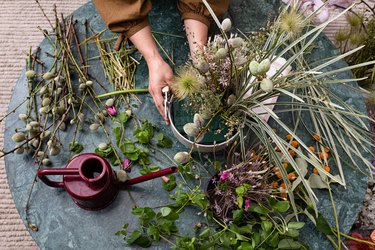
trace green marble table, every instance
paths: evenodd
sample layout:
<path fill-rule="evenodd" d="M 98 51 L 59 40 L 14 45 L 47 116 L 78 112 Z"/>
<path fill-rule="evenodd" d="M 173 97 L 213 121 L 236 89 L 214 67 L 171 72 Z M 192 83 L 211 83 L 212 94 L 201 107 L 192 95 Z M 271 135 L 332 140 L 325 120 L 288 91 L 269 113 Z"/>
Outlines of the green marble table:
<path fill-rule="evenodd" d="M 94 212 L 81 209 L 73 203 L 66 191 L 48 187 L 41 182 L 37 182 L 31 195 L 29 217 L 40 227 L 38 232 L 29 231 L 41 249 L 124 249 L 131 248 L 123 242 L 121 237 L 115 236 L 115 232 L 122 228 L 123 223 L 130 223 L 130 229 L 137 226 L 137 218 L 131 215 L 132 202 L 127 191 L 122 191 L 110 206 L 102 210 Z M 344 232 L 348 232 L 354 222 L 363 200 L 367 184 L 366 177 L 348 168 L 345 173 L 349 182 L 346 190 L 338 186 L 333 187 L 341 228 Z M 279 0 L 233 0 L 228 13 L 235 26 L 245 32 L 257 30 L 266 23 L 267 18 L 275 16 L 280 5 Z M 36 167 L 31 158 L 25 155 L 7 155 L 6 160 L 6 169 L 9 183 L 14 200 L 21 217 L 25 222 L 25 206 L 30 188 L 35 175 Z M 150 14 L 151 26 L 154 31 L 164 31 L 184 37 L 183 27 L 174 0 L 154 1 L 154 8 Z M 156 207 L 167 203 L 170 194 L 163 189 L 160 178 L 134 186 L 128 189 L 138 205 L 143 207 L 147 206 Z M 105 27 L 93 4 L 89 2 L 74 12 L 73 16 L 79 30 L 83 31 L 84 21 L 88 21 L 94 33 L 102 31 Z M 158 115 L 150 95 L 141 96 L 143 102 L 136 111 L 138 116 L 149 119 L 171 138 L 173 137 L 171 132 Z M 188 51 L 186 39 L 158 35 L 159 42 L 167 49 L 174 49 L 176 66 L 186 62 Z M 328 241 L 313 229 L 313 225 L 309 224 L 302 232 L 301 239 L 314 249 L 331 249 Z M 182 233 L 192 232 L 195 222 L 203 220 L 201 215 L 197 215 L 197 210 L 191 208 L 182 213 L 177 225 Z M 336 86 L 335 91 L 345 101 L 359 110 L 365 112 L 365 105 L 361 96 L 352 92 L 341 86 Z M 337 50 L 325 36 L 319 38 L 319 48 L 313 51 L 312 57 L 316 59 L 337 54 Z M 79 141 L 84 144 L 84 152 L 92 152 L 99 141 L 104 140 L 104 135 L 97 134 L 93 135 L 89 131 L 84 131 L 79 134 Z M 16 85 L 9 107 L 10 111 L 22 100 L 26 97 L 26 80 L 23 71 Z M 332 211 L 330 201 L 325 191 L 316 191 L 320 199 L 318 203 L 319 208 L 328 220 L 333 225 Z M 10 138 L 16 127 L 22 127 L 17 114 L 25 112 L 23 107 L 7 119 L 5 138 Z M 147 67 L 143 61 L 139 66 L 136 74 L 138 87 L 146 86 L 147 80 Z M 90 73 L 100 81 L 106 82 L 99 61 L 95 61 L 90 68 Z M 45 51 L 53 51 L 48 41 L 44 40 L 40 46 L 42 50 L 42 59 L 48 66 L 53 62 L 46 56 Z M 68 158 L 68 153 L 66 149 L 57 157 L 52 158 L 55 166 L 64 166 Z M 174 147 L 167 152 L 171 156 L 184 148 L 174 139 Z M 169 246 L 163 243 L 153 245 L 153 249 L 165 249 Z M 9 140 L 5 140 L 5 148 L 11 148 L 15 145 Z M 97 53 L 94 46 L 87 52 L 94 57 Z M 72 137 L 68 129 L 65 139 L 68 144 Z M 106 31 L 103 37 L 113 37 L 112 32 Z M 338 62 L 333 67 L 343 67 L 345 62 Z M 350 71 L 338 76 L 350 78 Z M 284 115 L 283 120 L 291 121 L 290 115 Z M 156 160 L 151 164 L 164 166 Z M 83 32 L 79 32 L 81 41 Z"/>

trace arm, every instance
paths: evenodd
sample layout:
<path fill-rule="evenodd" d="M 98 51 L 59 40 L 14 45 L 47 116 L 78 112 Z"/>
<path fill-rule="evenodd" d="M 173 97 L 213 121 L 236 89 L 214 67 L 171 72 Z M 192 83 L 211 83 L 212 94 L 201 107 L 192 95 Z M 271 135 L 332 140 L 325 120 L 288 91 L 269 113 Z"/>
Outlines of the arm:
<path fill-rule="evenodd" d="M 172 81 L 173 75 L 172 69 L 170 67 L 162 58 L 152 37 L 151 32 L 150 26 L 146 26 L 135 34 L 129 38 L 132 42 L 137 48 L 144 57 L 148 66 L 149 74 L 149 90 L 154 100 L 156 106 L 159 112 L 167 123 L 169 123 L 168 118 L 164 116 L 164 112 L 162 90 L 163 87 L 167 86 L 169 81 Z"/>

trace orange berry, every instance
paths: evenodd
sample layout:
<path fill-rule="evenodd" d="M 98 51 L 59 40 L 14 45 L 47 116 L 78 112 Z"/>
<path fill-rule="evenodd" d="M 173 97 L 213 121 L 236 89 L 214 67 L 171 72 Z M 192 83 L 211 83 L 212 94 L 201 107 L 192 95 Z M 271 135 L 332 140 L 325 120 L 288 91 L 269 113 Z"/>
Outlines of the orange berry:
<path fill-rule="evenodd" d="M 309 151 L 315 152 L 315 148 L 312 146 L 307 147 L 311 150 Z"/>
<path fill-rule="evenodd" d="M 283 162 L 282 164 L 284 168 L 287 168 L 288 167 L 288 163 L 287 162 Z"/>
<path fill-rule="evenodd" d="M 287 198 L 288 194 L 287 196 L 287 193 L 280 193 L 280 196 L 283 198 Z"/>
<path fill-rule="evenodd" d="M 328 159 L 328 153 L 324 152 L 321 152 L 320 155 L 320 159 L 324 160 L 322 159 Z"/>
<path fill-rule="evenodd" d="M 326 165 L 325 164 L 324 168 L 326 172 L 330 172 L 330 167 Z"/>
<path fill-rule="evenodd" d="M 313 137 L 316 141 L 319 141 L 321 139 L 321 135 L 317 134 L 314 134 Z"/>
<path fill-rule="evenodd" d="M 327 146 L 324 147 L 324 152 L 329 153 L 330 152 L 330 148 Z"/>
<path fill-rule="evenodd" d="M 296 154 L 295 151 L 294 151 L 291 149 L 288 150 L 288 151 L 291 156 L 294 157 L 295 157 Z"/>
<path fill-rule="evenodd" d="M 319 174 L 319 172 L 317 168 L 314 168 L 313 171 L 314 174 Z"/>
<path fill-rule="evenodd" d="M 275 151 L 280 152 L 282 151 L 280 149 L 277 145 L 275 148 Z"/>
<path fill-rule="evenodd" d="M 292 146 L 296 148 L 298 147 L 299 143 L 295 140 L 294 139 L 291 143 Z"/>
<path fill-rule="evenodd" d="M 286 137 L 287 140 L 289 141 L 293 139 L 292 135 L 291 134 L 287 134 Z"/>
<path fill-rule="evenodd" d="M 288 175 L 288 179 L 291 180 L 295 180 L 296 179 L 296 175 L 293 173 L 289 173 Z"/>
<path fill-rule="evenodd" d="M 286 184 L 284 183 L 283 182 L 280 186 L 281 188 L 286 189 Z"/>
<path fill-rule="evenodd" d="M 272 187 L 276 188 L 278 186 L 278 182 L 276 181 L 275 181 L 271 183 Z"/>
<path fill-rule="evenodd" d="M 282 173 L 280 171 L 276 173 L 278 178 L 281 179 L 282 179 Z"/>

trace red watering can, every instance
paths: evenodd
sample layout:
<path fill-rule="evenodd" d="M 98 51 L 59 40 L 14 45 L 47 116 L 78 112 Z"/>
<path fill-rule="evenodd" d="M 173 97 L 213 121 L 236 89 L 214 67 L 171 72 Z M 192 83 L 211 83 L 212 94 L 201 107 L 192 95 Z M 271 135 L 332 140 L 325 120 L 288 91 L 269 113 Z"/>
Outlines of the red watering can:
<path fill-rule="evenodd" d="M 109 205 L 116 197 L 120 189 L 122 189 L 128 186 L 149 180 L 176 172 L 178 171 L 177 167 L 172 167 L 148 174 L 123 182 L 119 182 L 115 173 L 106 159 L 103 158 L 98 155 L 90 153 L 87 153 L 78 155 L 69 161 L 66 168 L 46 168 L 38 171 L 37 175 L 46 185 L 57 188 L 64 188 L 71 196 L 74 202 L 83 209 L 92 210 L 99 210 Z M 63 181 L 61 182 L 52 181 L 47 176 L 49 175 L 63 175 Z"/>

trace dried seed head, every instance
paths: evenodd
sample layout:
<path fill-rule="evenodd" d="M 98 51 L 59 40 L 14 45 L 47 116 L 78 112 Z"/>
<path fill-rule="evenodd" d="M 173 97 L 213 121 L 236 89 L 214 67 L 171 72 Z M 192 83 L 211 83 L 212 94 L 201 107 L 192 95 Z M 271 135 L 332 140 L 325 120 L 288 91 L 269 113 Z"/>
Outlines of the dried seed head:
<path fill-rule="evenodd" d="M 76 119 L 74 118 L 70 120 L 70 124 L 72 125 L 76 123 Z"/>
<path fill-rule="evenodd" d="M 55 77 L 53 73 L 49 72 L 47 72 L 43 74 L 42 78 L 45 80 L 50 80 L 54 78 Z"/>
<path fill-rule="evenodd" d="M 40 135 L 40 139 L 43 140 L 50 136 L 51 132 L 48 130 L 43 131 Z"/>
<path fill-rule="evenodd" d="M 212 113 L 210 109 L 206 108 L 207 109 L 203 109 L 200 113 L 202 117 L 202 118 L 207 120 L 211 118 L 212 117 Z"/>
<path fill-rule="evenodd" d="M 200 114 L 195 114 L 194 117 L 194 125 L 198 128 L 202 128 L 204 126 L 204 122 L 205 122 L 203 118 Z"/>
<path fill-rule="evenodd" d="M 35 121 L 31 121 L 29 124 L 34 128 L 38 128 L 40 124 L 39 122 Z"/>
<path fill-rule="evenodd" d="M 25 134 L 22 132 L 18 132 L 14 134 L 13 135 L 11 139 L 15 142 L 21 142 L 25 140 L 26 138 Z"/>
<path fill-rule="evenodd" d="M 231 94 L 228 98 L 227 101 L 227 105 L 230 106 L 231 106 L 235 103 L 236 99 L 235 95 Z"/>
<path fill-rule="evenodd" d="M 33 128 L 30 124 L 26 124 L 25 129 L 27 131 L 29 131 L 33 129 Z"/>
<path fill-rule="evenodd" d="M 116 170 L 116 175 L 119 182 L 126 182 L 129 178 L 127 173 L 123 170 L 118 170 L 117 172 Z"/>
<path fill-rule="evenodd" d="M 61 122 L 59 128 L 59 130 L 64 131 L 66 130 L 66 123 L 65 122 Z"/>
<path fill-rule="evenodd" d="M 38 151 L 36 154 L 38 158 L 43 159 L 45 155 L 46 154 L 42 151 Z"/>
<path fill-rule="evenodd" d="M 57 95 L 61 94 L 62 90 L 62 88 L 60 87 L 58 87 L 55 92 L 55 95 Z"/>
<path fill-rule="evenodd" d="M 27 115 L 25 114 L 19 114 L 19 116 L 18 116 L 20 120 L 22 120 L 26 121 L 27 119 Z"/>
<path fill-rule="evenodd" d="M 350 33 L 350 31 L 346 30 L 342 30 L 344 29 L 340 30 L 335 34 L 335 37 L 336 41 L 341 42 L 343 42 L 349 39 Z"/>
<path fill-rule="evenodd" d="M 16 145 L 14 153 L 17 154 L 23 154 L 24 150 L 24 148 L 20 145 Z"/>
<path fill-rule="evenodd" d="M 100 122 L 103 122 L 104 118 L 105 118 L 102 112 L 97 112 L 99 113 L 95 114 L 95 119 Z"/>
<path fill-rule="evenodd" d="M 48 148 L 49 148 L 53 147 L 54 143 L 52 139 L 50 139 L 47 143 Z"/>
<path fill-rule="evenodd" d="M 42 95 L 46 94 L 48 90 L 48 86 L 46 85 L 42 87 L 41 88 L 39 91 L 40 95 Z"/>
<path fill-rule="evenodd" d="M 182 164 L 183 164 L 187 163 L 190 159 L 189 153 L 187 152 L 178 152 L 174 157 L 174 159 L 177 163 Z"/>
<path fill-rule="evenodd" d="M 34 79 L 36 76 L 36 72 L 33 70 L 29 70 L 25 72 L 26 77 L 29 79 Z"/>
<path fill-rule="evenodd" d="M 188 123 L 183 126 L 183 128 L 184 132 L 189 136 L 195 137 L 199 132 L 199 128 L 193 123 Z"/>
<path fill-rule="evenodd" d="M 221 25 L 221 29 L 225 32 L 229 31 L 231 29 L 232 25 L 232 23 L 230 19 L 229 18 L 225 18 L 222 22 Z"/>
<path fill-rule="evenodd" d="M 363 21 L 363 19 L 359 16 L 353 13 L 348 12 L 346 15 L 346 18 L 348 22 L 350 25 L 350 26 L 354 27 L 358 27 L 362 25 Z"/>
<path fill-rule="evenodd" d="M 100 125 L 96 123 L 94 123 L 90 125 L 89 128 L 90 130 L 94 131 L 98 129 Z"/>
<path fill-rule="evenodd" d="M 108 144 L 106 143 L 100 143 L 98 146 L 98 147 L 100 150 L 104 150 L 108 148 Z"/>
<path fill-rule="evenodd" d="M 80 112 L 77 114 L 78 121 L 79 120 L 81 122 L 85 121 L 84 120 L 84 114 Z"/>
<path fill-rule="evenodd" d="M 31 144 L 34 148 L 38 148 L 39 144 L 39 140 L 38 139 L 34 139 L 30 142 L 33 142 Z"/>
<path fill-rule="evenodd" d="M 114 104 L 114 99 L 110 98 L 111 99 L 108 99 L 105 103 L 106 106 L 113 106 Z"/>
<path fill-rule="evenodd" d="M 39 110 L 39 113 L 42 114 L 46 114 L 50 111 L 49 106 L 43 106 L 45 107 L 41 107 Z"/>
<path fill-rule="evenodd" d="M 42 160 L 42 164 L 46 166 L 52 165 L 51 164 L 52 162 L 47 158 L 46 158 Z"/>
<path fill-rule="evenodd" d="M 260 87 L 263 91 L 268 92 L 272 91 L 273 87 L 273 83 L 272 80 L 266 78 L 262 80 L 260 86 Z"/>

